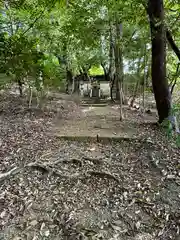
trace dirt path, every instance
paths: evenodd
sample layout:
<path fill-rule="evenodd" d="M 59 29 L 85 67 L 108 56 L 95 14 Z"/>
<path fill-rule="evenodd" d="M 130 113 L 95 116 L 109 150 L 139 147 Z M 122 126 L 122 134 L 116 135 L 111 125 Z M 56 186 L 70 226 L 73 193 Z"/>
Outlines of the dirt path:
<path fill-rule="evenodd" d="M 53 110 L 61 109 L 59 113 L 44 112 L 40 111 L 32 112 L 24 108 L 15 107 L 15 99 L 4 104 L 0 119 L 0 143 L 1 147 L 0 162 L 0 239 L 5 240 L 124 240 L 179 240 L 180 218 L 180 151 L 169 142 L 159 130 L 144 122 L 153 122 L 155 117 L 146 115 L 145 118 L 137 113 L 124 108 L 125 120 L 120 124 L 118 118 L 119 110 L 110 106 L 94 108 L 79 107 L 69 103 L 67 109 L 60 101 Z M 114 136 L 128 136 L 129 140 L 104 144 L 90 141 L 70 141 L 59 140 L 56 136 L 75 135 L 93 136 L 98 134 L 105 137 Z M 21 170 L 18 173 L 8 178 L 2 179 L 2 174 L 16 167 Z M 138 136 L 138 140 L 130 139 L 134 136 Z"/>
<path fill-rule="evenodd" d="M 156 118 L 147 114 L 144 115 L 135 111 L 128 109 L 128 107 L 124 107 L 124 118 L 123 122 L 119 122 L 119 109 L 117 105 L 113 106 L 108 105 L 103 107 L 99 106 L 95 106 L 91 107 L 90 105 L 85 107 L 81 107 L 81 111 L 82 113 L 80 118 L 75 117 L 70 119 L 64 120 L 64 119 L 56 121 L 55 125 L 52 130 L 56 136 L 62 137 L 63 136 L 76 136 L 76 137 L 80 136 L 95 137 L 98 135 L 101 137 L 108 137 L 113 138 L 128 137 L 126 138 L 138 137 L 138 135 L 142 133 L 139 129 L 139 125 L 143 123 L 148 123 L 155 122 Z"/>

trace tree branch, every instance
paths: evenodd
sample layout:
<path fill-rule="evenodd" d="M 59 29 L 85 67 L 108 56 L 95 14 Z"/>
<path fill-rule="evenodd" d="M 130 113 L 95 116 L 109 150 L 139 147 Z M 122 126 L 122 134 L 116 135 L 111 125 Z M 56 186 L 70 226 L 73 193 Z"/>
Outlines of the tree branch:
<path fill-rule="evenodd" d="M 180 60 L 180 50 L 173 39 L 173 38 L 168 28 L 167 27 L 166 25 L 166 37 L 172 49 L 175 53 L 179 60 Z M 148 15 L 149 16 L 151 16 L 152 15 L 148 8 L 144 3 L 143 6 L 144 6 L 146 11 Z M 157 28 L 155 26 L 155 23 L 150 20 L 151 24 L 153 28 Z"/>
<path fill-rule="evenodd" d="M 166 37 L 172 49 L 175 53 L 179 60 L 180 62 L 180 50 L 177 45 L 176 45 L 170 32 L 167 28 L 166 31 Z"/>
<path fill-rule="evenodd" d="M 101 65 L 104 71 L 104 75 L 108 74 L 107 73 L 107 71 L 104 63 L 102 62 L 101 61 Z"/>
<path fill-rule="evenodd" d="M 37 16 L 33 22 L 34 23 L 31 23 L 29 27 L 21 34 L 24 35 L 31 29 L 32 29 L 36 22 L 41 18 L 45 11 L 45 7 L 42 12 L 41 10 L 41 14 L 40 12 L 39 16 Z"/>
<path fill-rule="evenodd" d="M 170 85 L 171 89 L 171 95 L 172 95 L 174 88 L 177 82 L 178 75 L 180 64 L 179 62 L 178 64 L 175 77 L 176 77 L 176 78 L 173 84 L 172 85 L 173 80 Z"/>

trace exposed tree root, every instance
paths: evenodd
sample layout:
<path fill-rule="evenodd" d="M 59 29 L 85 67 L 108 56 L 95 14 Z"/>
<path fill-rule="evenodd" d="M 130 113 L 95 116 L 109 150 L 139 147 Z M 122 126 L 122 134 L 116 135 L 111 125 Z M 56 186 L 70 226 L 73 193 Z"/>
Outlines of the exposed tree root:
<path fill-rule="evenodd" d="M 21 171 L 21 168 L 15 167 L 9 171 L 5 173 L 0 174 L 0 182 L 5 180 L 11 177 L 12 176 L 16 175 L 17 174 Z"/>
<path fill-rule="evenodd" d="M 56 165 L 60 163 L 65 163 L 66 164 L 70 163 L 79 165 L 80 168 L 82 165 L 82 161 L 78 159 L 74 158 L 67 160 L 63 159 L 59 159 L 55 161 L 51 162 L 53 161 L 45 163 L 45 165 L 50 166 L 51 167 Z"/>
<path fill-rule="evenodd" d="M 29 168 L 39 171 L 43 174 L 49 173 L 56 176 L 63 178 L 76 179 L 87 177 L 88 175 L 95 176 L 102 178 L 112 179 L 118 183 L 120 183 L 119 179 L 109 173 L 105 172 L 88 171 L 84 173 L 78 173 L 71 175 L 65 175 L 60 171 L 45 165 L 37 163 L 31 163 L 22 168 L 17 168 L 19 167 L 14 168 L 6 173 L 0 174 L 0 182 L 6 180 L 11 177 L 21 172 L 21 170 L 23 170 Z"/>
<path fill-rule="evenodd" d="M 134 229 L 135 230 L 134 224 L 132 220 L 133 219 L 131 219 L 125 214 L 121 214 L 123 213 L 118 212 L 118 215 L 121 220 L 128 226 L 130 226 L 128 228 L 130 232 L 131 232 L 134 237 L 135 235 Z"/>
<path fill-rule="evenodd" d="M 30 168 L 39 171 L 43 174 L 49 174 L 57 176 L 62 178 L 71 179 L 87 178 L 89 175 L 92 176 L 98 176 L 96 177 L 111 179 L 117 182 L 118 183 L 120 183 L 119 179 L 113 175 L 107 172 L 89 171 L 80 173 L 76 173 L 71 175 L 64 175 L 61 171 L 56 169 L 57 168 L 53 168 L 54 164 L 52 162 L 52 165 L 35 162 L 34 163 L 30 163 L 23 167 L 16 167 L 5 173 L 0 174 L 0 182 L 8 179 L 13 176 L 14 176 L 22 171 L 27 169 Z M 80 166 L 82 166 L 82 162 L 79 160 L 75 159 L 71 159 L 71 160 L 66 161 L 67 163 L 71 162 L 73 163 L 80 164 Z M 61 162 L 63 162 L 62 159 Z"/>
<path fill-rule="evenodd" d="M 86 156 L 84 156 L 80 159 L 82 160 L 76 159 L 78 158 L 73 158 L 68 160 L 62 159 L 58 159 L 55 161 L 50 161 L 43 163 L 43 164 L 47 166 L 52 167 L 60 163 L 68 164 L 70 163 L 78 165 L 80 167 L 82 167 L 83 163 L 83 161 L 88 161 L 98 165 L 102 164 L 103 162 L 102 158 L 93 158 Z M 41 158 L 42 160 L 42 157 Z"/>
<path fill-rule="evenodd" d="M 76 159 L 78 158 L 74 158 L 67 160 L 63 159 L 59 159 L 55 161 L 46 162 L 43 164 L 47 166 L 51 166 L 51 167 L 56 165 L 60 163 L 64 163 L 66 164 L 70 163 L 79 165 L 81 168 L 83 164 L 83 161 L 89 161 L 93 163 L 94 164 L 98 164 L 98 165 L 103 163 L 103 162 L 102 158 L 93 158 L 86 156 L 84 156 L 80 159 L 82 160 Z M 42 157 L 41 158 L 42 160 Z"/>
<path fill-rule="evenodd" d="M 31 163 L 26 166 L 26 167 L 24 168 L 29 167 L 35 170 L 42 172 L 43 174 L 48 173 L 46 174 L 51 173 L 49 174 L 53 175 L 64 178 L 68 178 L 70 176 L 66 175 L 63 175 L 62 172 L 54 168 L 53 168 L 50 166 L 44 164 L 38 163 L 34 162 L 36 163 Z"/>
<path fill-rule="evenodd" d="M 51 167 L 49 167 L 49 166 L 44 164 L 38 163 L 34 162 L 36 163 L 29 163 L 28 166 L 27 164 L 25 168 L 29 167 L 35 170 L 39 171 L 44 174 L 52 171 Z"/>
<path fill-rule="evenodd" d="M 83 160 L 92 162 L 94 164 L 102 164 L 103 163 L 102 159 L 98 158 L 94 158 L 83 156 L 85 157 L 82 157 Z"/>
<path fill-rule="evenodd" d="M 87 173 L 86 174 L 94 176 L 99 176 L 97 177 L 103 178 L 112 179 L 118 183 L 120 183 L 119 179 L 117 178 L 113 175 L 109 173 L 105 172 L 91 171 L 87 171 Z"/>
<path fill-rule="evenodd" d="M 61 162 L 65 163 L 69 164 L 67 163 L 72 163 L 78 165 L 80 168 L 82 165 L 82 161 L 74 158 L 73 158 L 69 160 L 64 160 Z"/>
<path fill-rule="evenodd" d="M 48 173 L 52 173 L 50 174 L 54 175 L 64 178 L 69 178 L 69 176 L 63 175 L 60 171 L 50 167 L 47 165 L 46 165 L 39 163 L 29 163 L 29 164 L 23 167 L 16 167 L 5 173 L 0 174 L 0 182 L 8 179 L 16 175 L 17 174 L 18 174 L 22 171 L 28 168 L 29 168 L 39 171 L 43 174 Z"/>

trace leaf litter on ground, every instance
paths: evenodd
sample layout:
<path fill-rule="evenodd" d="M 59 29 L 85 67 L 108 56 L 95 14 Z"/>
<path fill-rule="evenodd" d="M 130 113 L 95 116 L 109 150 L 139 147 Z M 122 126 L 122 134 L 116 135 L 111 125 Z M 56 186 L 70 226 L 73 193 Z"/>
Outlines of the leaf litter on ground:
<path fill-rule="evenodd" d="M 180 220 L 180 167 L 179 150 L 170 144 L 161 131 L 150 125 L 144 124 L 139 125 L 142 140 L 122 141 L 121 143 L 95 144 L 90 142 L 60 141 L 48 133 L 57 115 L 53 110 L 32 110 L 30 115 L 23 103 L 15 97 L 2 99 L 0 121 L 1 133 L 0 171 L 2 175 L 15 167 L 21 170 L 17 174 L 0 182 L 0 226 L 2 239 L 107 239 L 177 239 L 179 235 Z M 76 107 L 75 103 L 68 102 L 68 104 L 63 103 L 63 107 L 57 116 L 66 118 L 75 117 L 65 114 Z M 34 163 L 48 171 L 41 171 L 37 168 L 31 168 Z M 77 105 L 76 113 L 80 110 Z M 82 115 L 79 111 L 78 118 Z"/>

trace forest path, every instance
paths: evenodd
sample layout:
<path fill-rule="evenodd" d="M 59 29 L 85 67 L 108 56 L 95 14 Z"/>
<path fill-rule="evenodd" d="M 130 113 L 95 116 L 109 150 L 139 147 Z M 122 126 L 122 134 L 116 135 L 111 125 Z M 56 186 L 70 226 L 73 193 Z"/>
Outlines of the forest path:
<path fill-rule="evenodd" d="M 71 102 L 56 99 L 49 101 L 43 109 L 34 108 L 29 109 L 23 100 L 10 96 L 6 99 L 1 98 L 0 133 L 0 143 L 1 147 L 0 158 L 0 239 L 7 240 L 117 240 L 166 240 L 170 239 L 179 240 L 180 198 L 180 151 L 164 136 L 163 131 L 149 123 L 156 119 L 152 116 L 146 115 L 142 116 L 139 111 L 132 111 L 124 106 L 124 121 L 119 123 L 119 109 L 115 106 L 95 107 L 79 106 Z M 121 137 L 128 136 L 126 141 L 102 143 L 96 141 L 96 134 L 106 137 L 117 135 Z M 73 141 L 71 136 L 82 136 L 84 131 L 85 141 Z M 67 140 L 59 139 L 59 136 L 70 136 Z M 88 140 L 88 136 L 94 137 L 95 141 Z"/>
<path fill-rule="evenodd" d="M 144 114 L 139 111 L 130 109 L 126 106 L 124 106 L 123 111 L 124 118 L 122 122 L 120 122 L 119 117 L 119 105 L 102 105 L 104 106 L 94 104 L 91 106 L 90 104 L 86 106 L 81 106 L 80 110 L 81 112 L 80 116 L 64 120 L 65 119 L 57 119 L 53 128 L 52 129 L 55 135 L 61 138 L 83 138 L 96 138 L 97 134 L 101 138 L 111 138 L 115 139 L 126 138 L 136 138 L 142 134 L 142 127 L 139 125 L 155 122 L 156 120 L 155 116 Z"/>

